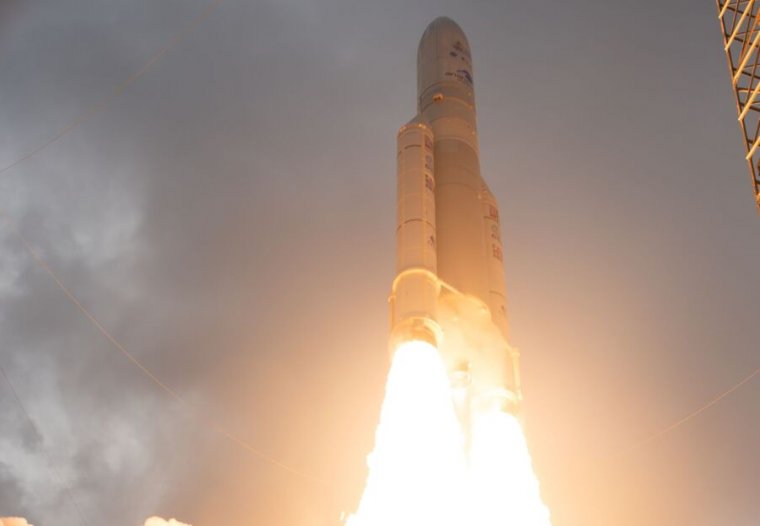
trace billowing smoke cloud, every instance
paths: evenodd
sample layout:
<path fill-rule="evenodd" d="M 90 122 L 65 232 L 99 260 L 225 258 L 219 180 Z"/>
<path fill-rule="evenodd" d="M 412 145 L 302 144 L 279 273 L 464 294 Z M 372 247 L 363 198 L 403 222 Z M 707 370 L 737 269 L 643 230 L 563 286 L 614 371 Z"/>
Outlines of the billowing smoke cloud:
<path fill-rule="evenodd" d="M 149 518 L 145 521 L 144 526 L 191 526 L 191 525 L 181 522 L 173 518 L 167 520 L 159 517 L 154 516 Z"/>

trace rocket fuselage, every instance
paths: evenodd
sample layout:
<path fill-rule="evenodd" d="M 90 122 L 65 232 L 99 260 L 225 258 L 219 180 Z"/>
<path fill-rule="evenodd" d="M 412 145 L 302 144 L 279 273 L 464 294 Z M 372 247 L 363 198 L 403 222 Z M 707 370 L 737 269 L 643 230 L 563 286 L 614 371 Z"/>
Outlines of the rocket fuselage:
<path fill-rule="evenodd" d="M 422 37 L 418 50 L 418 113 L 431 126 L 434 136 L 436 221 L 438 229 L 437 243 L 438 271 L 439 278 L 462 293 L 477 297 L 490 308 L 493 320 L 507 338 L 504 273 L 502 261 L 503 250 L 498 221 L 498 209 L 491 193 L 480 174 L 479 152 L 474 94 L 472 61 L 468 41 L 459 26 L 449 18 L 439 18 L 429 25 Z"/>
<path fill-rule="evenodd" d="M 417 59 L 418 115 L 398 132 L 398 153 L 397 275 L 391 295 L 392 347 L 402 340 L 423 339 L 438 345 L 451 374 L 466 373 L 477 396 L 489 396 L 498 392 L 515 404 L 519 397 L 517 374 L 517 353 L 507 345 L 507 327 L 503 252 L 496 201 L 480 174 L 479 153 L 471 55 L 468 41 L 460 27 L 450 19 L 441 16 L 426 28 L 419 45 Z"/>

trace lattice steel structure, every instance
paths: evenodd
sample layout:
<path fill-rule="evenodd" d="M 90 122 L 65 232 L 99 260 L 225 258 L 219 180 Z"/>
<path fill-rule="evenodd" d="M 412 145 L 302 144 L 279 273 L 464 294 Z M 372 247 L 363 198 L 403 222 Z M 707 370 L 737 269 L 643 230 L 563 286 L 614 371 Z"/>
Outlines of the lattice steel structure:
<path fill-rule="evenodd" d="M 738 118 L 745 142 L 746 155 L 758 210 L 760 213 L 760 0 L 715 0 L 723 33 L 724 47 L 726 53 L 737 105 Z"/>

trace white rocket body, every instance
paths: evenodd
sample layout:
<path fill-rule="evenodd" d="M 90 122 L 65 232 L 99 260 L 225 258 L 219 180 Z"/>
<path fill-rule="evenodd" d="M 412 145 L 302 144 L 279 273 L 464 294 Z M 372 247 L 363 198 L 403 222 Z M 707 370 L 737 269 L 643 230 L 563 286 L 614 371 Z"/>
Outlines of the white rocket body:
<path fill-rule="evenodd" d="M 399 130 L 397 146 L 398 167 L 397 274 L 391 293 L 391 345 L 393 350 L 401 341 L 427 340 L 439 348 L 455 387 L 467 389 L 471 401 L 478 405 L 494 405 L 515 412 L 519 401 L 518 353 L 507 344 L 506 294 L 498 207 L 480 172 L 471 58 L 469 44 L 461 28 L 451 19 L 440 17 L 428 26 L 420 41 L 417 60 L 418 115 Z"/>

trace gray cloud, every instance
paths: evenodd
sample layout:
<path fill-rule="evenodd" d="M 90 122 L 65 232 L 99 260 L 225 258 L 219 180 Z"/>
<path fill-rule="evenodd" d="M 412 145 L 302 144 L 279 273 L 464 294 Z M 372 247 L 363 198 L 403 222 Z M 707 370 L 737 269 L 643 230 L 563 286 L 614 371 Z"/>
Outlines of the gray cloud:
<path fill-rule="evenodd" d="M 1 495 L 0 493 L 0 507 L 11 512 L 15 509 L 20 508 L 24 493 L 16 480 L 16 477 L 11 473 L 9 468 L 4 464 L 0 464 L 0 483 L 3 490 Z"/>

